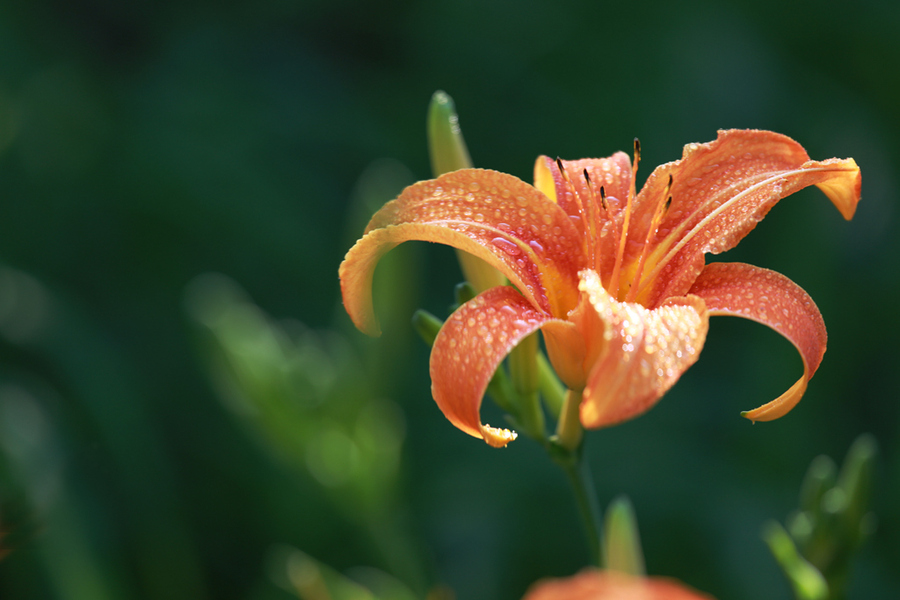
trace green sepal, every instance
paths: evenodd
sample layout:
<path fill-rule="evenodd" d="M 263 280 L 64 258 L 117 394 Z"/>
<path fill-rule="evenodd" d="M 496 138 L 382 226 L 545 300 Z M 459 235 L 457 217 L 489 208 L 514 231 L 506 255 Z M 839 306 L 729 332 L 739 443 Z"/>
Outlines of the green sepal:
<path fill-rule="evenodd" d="M 435 339 L 444 323 L 439 318 L 420 308 L 413 314 L 412 323 L 415 329 L 422 339 L 429 347 L 433 346 Z"/>

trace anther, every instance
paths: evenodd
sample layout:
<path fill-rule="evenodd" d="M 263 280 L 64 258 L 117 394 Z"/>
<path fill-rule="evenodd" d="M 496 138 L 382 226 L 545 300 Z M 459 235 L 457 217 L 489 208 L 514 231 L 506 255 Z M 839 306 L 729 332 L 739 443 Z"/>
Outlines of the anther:
<path fill-rule="evenodd" d="M 665 194 L 667 198 L 661 213 L 665 214 L 668 210 L 672 201 L 672 197 L 670 193 L 673 186 L 673 177 L 670 172 L 669 176 Z"/>

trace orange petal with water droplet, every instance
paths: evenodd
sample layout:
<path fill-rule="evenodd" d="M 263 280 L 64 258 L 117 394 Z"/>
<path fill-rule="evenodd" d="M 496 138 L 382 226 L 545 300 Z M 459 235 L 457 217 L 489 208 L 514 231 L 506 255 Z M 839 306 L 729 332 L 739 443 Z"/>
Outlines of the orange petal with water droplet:
<path fill-rule="evenodd" d="M 539 581 L 530 588 L 522 600 L 714 600 L 709 596 L 696 591 L 675 580 L 653 577 L 637 577 L 613 571 L 602 571 L 595 569 L 587 569 L 571 577 Z"/>
<path fill-rule="evenodd" d="M 499 270 L 535 305 L 554 315 L 564 316 L 578 302 L 577 275 L 584 262 L 581 240 L 575 227 L 564 211 L 531 186 L 510 175 L 479 169 L 465 169 L 411 185 L 395 200 L 388 203 L 373 216 L 363 236 L 348 252 L 339 270 L 345 308 L 358 328 L 376 336 L 379 330 L 372 306 L 371 283 L 375 266 L 382 256 L 401 242 L 419 240 L 446 244 L 473 254 Z"/>
<path fill-rule="evenodd" d="M 647 249 L 648 257 L 637 300 L 647 306 L 653 306 L 664 298 L 685 294 L 698 274 L 698 257 L 706 253 L 721 253 L 733 247 L 746 236 L 779 200 L 807 186 L 818 185 L 846 218 L 851 217 L 859 200 L 861 181 L 859 168 L 852 159 L 842 160 L 811 161 L 802 146 L 788 137 L 768 131 L 746 130 L 720 131 L 717 140 L 706 144 L 686 145 L 682 160 L 663 165 L 654 170 L 636 199 L 629 235 L 630 240 L 646 240 L 653 212 L 664 195 L 671 174 L 673 182 L 670 192 L 672 201 Z M 637 260 L 633 251 L 625 260 Z"/>
<path fill-rule="evenodd" d="M 481 423 L 480 408 L 485 391 L 498 366 L 519 341 L 553 319 L 530 304 L 531 303 L 509 285 L 488 290 L 463 305 L 449 317 L 437 336 L 432 350 L 430 364 L 433 397 L 444 414 L 456 427 L 475 437 L 482 438 L 492 446 L 503 447 L 516 436 L 508 430 L 490 427 Z"/>
<path fill-rule="evenodd" d="M 583 206 L 583 199 L 592 198 L 600 205 L 599 191 L 602 186 L 606 196 L 616 198 L 624 202 L 631 184 L 631 160 L 625 152 L 618 152 L 608 158 L 569 160 L 557 161 L 546 156 L 539 156 L 534 167 L 535 187 L 549 198 L 564 208 L 568 214 L 581 216 L 579 211 Z M 566 178 L 559 170 L 559 162 L 564 166 Z M 583 176 L 587 170 L 590 182 Z"/>
<path fill-rule="evenodd" d="M 695 296 L 672 298 L 652 310 L 635 303 L 615 301 L 600 284 L 598 274 L 584 270 L 580 287 L 603 324 L 606 344 L 590 371 L 581 406 L 581 421 L 586 428 L 597 428 L 616 424 L 648 411 L 697 359 L 703 346 L 708 328 L 708 314 L 703 300 Z"/>
<path fill-rule="evenodd" d="M 535 187 L 561 206 L 573 219 L 582 234 L 591 238 L 585 240 L 585 252 L 589 255 L 592 246 L 595 263 L 584 265 L 599 271 L 603 280 L 607 284 L 613 270 L 619 242 L 626 201 L 632 184 L 632 171 L 631 160 L 625 152 L 618 152 L 607 158 L 556 161 L 546 156 L 538 157 L 534 167 Z M 561 163 L 565 174 L 558 169 Z M 605 198 L 601 200 L 601 187 Z M 586 170 L 589 178 L 584 176 Z"/>
<path fill-rule="evenodd" d="M 807 386 L 822 360 L 826 348 L 827 336 L 824 322 L 816 305 L 807 293 L 785 276 L 773 271 L 741 263 L 712 263 L 706 267 L 689 292 L 703 298 L 711 315 L 739 316 L 759 322 L 773 329 L 789 340 L 797 349 L 803 361 L 804 375 L 786 392 L 776 399 L 756 409 L 741 414 L 754 421 L 769 421 L 783 416 L 799 402 Z"/>

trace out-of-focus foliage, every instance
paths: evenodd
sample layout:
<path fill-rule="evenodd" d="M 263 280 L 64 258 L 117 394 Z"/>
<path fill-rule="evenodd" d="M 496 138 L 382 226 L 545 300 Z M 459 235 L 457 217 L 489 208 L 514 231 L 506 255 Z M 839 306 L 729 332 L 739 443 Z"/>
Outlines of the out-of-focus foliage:
<path fill-rule="evenodd" d="M 811 464 L 801 487 L 800 506 L 789 518 L 788 527 L 790 535 L 776 521 L 767 524 L 764 536 L 773 554 L 793 586 L 798 600 L 844 599 L 854 557 L 862 544 L 875 532 L 876 516 L 869 511 L 875 462 L 878 454 L 876 441 L 870 435 L 862 434 L 852 445 L 839 473 L 833 460 L 824 455 L 817 457 Z"/>
<path fill-rule="evenodd" d="M 417 307 L 444 318 L 460 275 L 452 252 L 422 244 L 395 249 L 375 275 L 383 337 L 370 341 L 354 330 L 340 307 L 336 267 L 374 210 L 416 179 L 430 177 L 425 126 L 428 100 L 437 88 L 453 95 L 474 164 L 530 178 L 535 156 L 606 156 L 641 139 L 645 165 L 676 159 L 685 143 L 713 140 L 717 128 L 765 127 L 793 136 L 816 158 L 853 156 L 863 169 L 863 202 L 849 225 L 813 189 L 782 203 L 726 260 L 746 261 L 785 273 L 814 297 L 829 328 L 829 350 L 800 407 L 779 422 L 750 426 L 737 413 L 774 397 L 793 382 L 802 368 L 789 343 L 750 324 L 724 319 L 713 328 L 703 358 L 649 414 L 622 426 L 590 434 L 586 446 L 601 502 L 626 493 L 638 513 L 647 572 L 679 578 L 720 598 L 788 597 L 791 591 L 758 535 L 765 520 L 791 510 L 805 469 L 817 454 L 841 455 L 862 430 L 872 432 L 882 451 L 871 504 L 880 524 L 855 561 L 847 598 L 892 599 L 900 587 L 900 466 L 898 384 L 897 177 L 900 149 L 900 48 L 894 43 L 900 9 L 887 2 L 794 4 L 774 1 L 606 3 L 364 1 L 138 2 L 36 0 L 0 6 L 0 546 L 0 597 L 15 599 L 272 599 L 297 597 L 285 581 L 286 548 L 297 548 L 318 568 L 376 591 L 355 566 L 394 576 L 418 596 L 445 585 L 467 600 L 518 598 L 539 577 L 572 575 L 586 563 L 578 518 L 564 479 L 540 448 L 525 438 L 501 453 L 454 430 L 430 400 L 426 351 L 408 321 Z M 397 534 L 414 559 L 397 564 L 369 529 L 372 521 Z M 391 441 L 371 444 L 377 429 Z"/>

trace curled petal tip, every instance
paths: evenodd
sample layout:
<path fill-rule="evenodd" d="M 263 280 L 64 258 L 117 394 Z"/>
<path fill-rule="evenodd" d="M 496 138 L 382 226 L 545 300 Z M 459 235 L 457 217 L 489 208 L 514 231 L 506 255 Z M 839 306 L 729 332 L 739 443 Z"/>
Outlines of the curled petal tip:
<path fill-rule="evenodd" d="M 808 377 L 804 374 L 793 386 L 778 398 L 768 403 L 750 411 L 743 411 L 740 415 L 754 422 L 761 421 L 763 422 L 777 419 L 785 415 L 793 409 L 800 401 L 807 387 Z"/>
<path fill-rule="evenodd" d="M 508 429 L 496 428 L 484 423 L 481 427 L 481 431 L 483 438 L 487 444 L 493 447 L 498 448 L 506 447 L 508 443 L 516 439 L 518 435 L 516 432 Z"/>
<path fill-rule="evenodd" d="M 846 220 L 851 220 L 854 215 L 861 196 L 861 172 L 855 161 L 851 159 L 832 159 L 818 163 L 826 170 L 832 170 L 835 175 L 816 185 L 832 202 L 838 209 Z"/>

